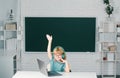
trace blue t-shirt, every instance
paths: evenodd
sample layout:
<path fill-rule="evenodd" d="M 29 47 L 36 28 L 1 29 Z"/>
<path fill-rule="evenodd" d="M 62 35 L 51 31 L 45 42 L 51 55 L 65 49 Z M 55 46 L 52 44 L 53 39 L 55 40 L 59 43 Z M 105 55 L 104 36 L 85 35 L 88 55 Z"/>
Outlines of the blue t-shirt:
<path fill-rule="evenodd" d="M 52 55 L 52 59 L 50 61 L 50 69 L 51 71 L 64 72 L 65 70 L 64 71 L 65 67 L 65 63 L 60 62 L 56 61 L 55 60 L 53 56 Z"/>

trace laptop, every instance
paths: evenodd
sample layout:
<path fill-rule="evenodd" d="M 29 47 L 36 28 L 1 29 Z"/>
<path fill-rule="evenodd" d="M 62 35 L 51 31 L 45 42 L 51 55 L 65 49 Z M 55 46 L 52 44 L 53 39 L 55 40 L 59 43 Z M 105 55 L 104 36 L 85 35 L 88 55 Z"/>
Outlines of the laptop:
<path fill-rule="evenodd" d="M 48 76 L 62 76 L 62 74 L 58 72 L 52 71 L 48 71 L 46 67 L 45 62 L 39 59 L 37 59 L 38 64 L 40 72 L 45 75 Z"/>

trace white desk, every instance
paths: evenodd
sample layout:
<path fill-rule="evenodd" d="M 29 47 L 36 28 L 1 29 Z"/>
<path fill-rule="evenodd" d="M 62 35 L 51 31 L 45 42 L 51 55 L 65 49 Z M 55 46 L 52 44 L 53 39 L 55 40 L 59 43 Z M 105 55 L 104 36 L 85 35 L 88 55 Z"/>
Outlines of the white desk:
<path fill-rule="evenodd" d="M 62 76 L 56 76 L 48 77 L 44 75 L 38 71 L 17 71 L 17 73 L 11 78 L 97 78 L 96 73 L 94 72 L 75 72 L 65 73 L 64 72 Z"/>

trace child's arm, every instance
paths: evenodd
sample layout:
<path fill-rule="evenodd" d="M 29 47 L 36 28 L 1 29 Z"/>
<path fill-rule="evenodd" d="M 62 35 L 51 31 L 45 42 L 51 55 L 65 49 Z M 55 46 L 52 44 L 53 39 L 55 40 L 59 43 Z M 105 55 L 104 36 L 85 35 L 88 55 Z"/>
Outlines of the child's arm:
<path fill-rule="evenodd" d="M 67 60 L 63 60 L 61 57 L 62 62 L 65 63 L 65 72 L 70 72 L 70 65 Z"/>
<path fill-rule="evenodd" d="M 65 72 L 70 72 L 70 66 L 66 60 L 65 65 Z"/>
<path fill-rule="evenodd" d="M 48 56 L 51 61 L 52 58 L 51 48 L 52 40 L 52 36 L 51 36 L 47 34 L 46 36 L 48 40 L 48 44 L 47 49 Z"/>

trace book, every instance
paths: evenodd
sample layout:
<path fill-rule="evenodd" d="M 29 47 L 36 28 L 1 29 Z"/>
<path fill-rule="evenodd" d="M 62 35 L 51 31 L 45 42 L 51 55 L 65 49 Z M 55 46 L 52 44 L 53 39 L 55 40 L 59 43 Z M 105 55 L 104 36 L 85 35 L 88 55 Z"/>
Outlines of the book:
<path fill-rule="evenodd" d="M 7 23 L 5 27 L 6 30 L 17 30 L 17 26 L 16 23 Z"/>

